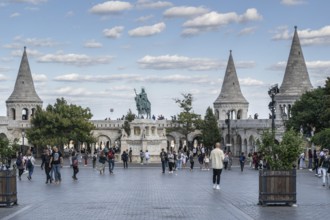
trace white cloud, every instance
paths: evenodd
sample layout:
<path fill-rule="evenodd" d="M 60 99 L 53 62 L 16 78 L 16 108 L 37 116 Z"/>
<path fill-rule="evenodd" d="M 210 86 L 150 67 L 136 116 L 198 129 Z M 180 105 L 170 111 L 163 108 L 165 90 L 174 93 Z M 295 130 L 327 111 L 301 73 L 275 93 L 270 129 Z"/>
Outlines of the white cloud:
<path fill-rule="evenodd" d="M 218 69 L 221 65 L 220 61 L 204 58 L 191 58 L 182 56 L 174 55 L 170 55 L 156 56 L 158 57 L 146 55 L 137 62 L 139 63 L 141 68 L 150 69 L 183 69 L 199 71 L 202 70 L 207 70 Z"/>
<path fill-rule="evenodd" d="M 187 17 L 192 17 L 201 15 L 206 13 L 210 11 L 209 10 L 202 6 L 197 7 L 187 6 L 181 6 L 179 7 L 173 7 L 166 10 L 163 14 L 164 16 L 168 18 Z"/>
<path fill-rule="evenodd" d="M 34 5 L 42 3 L 49 1 L 47 0 L 11 0 L 11 2 L 23 3 L 27 3 L 36 4 Z"/>
<path fill-rule="evenodd" d="M 248 28 L 243 28 L 239 33 L 240 36 L 244 35 L 253 34 L 257 28 L 255 27 L 246 27 Z"/>
<path fill-rule="evenodd" d="M 7 78 L 5 75 L 1 74 L 0 75 L 0 81 L 4 81 L 8 79 Z M 0 70 L 1 72 L 1 67 Z"/>
<path fill-rule="evenodd" d="M 306 3 L 306 1 L 304 0 L 281 0 L 281 4 L 293 6 L 291 5 L 297 5 Z"/>
<path fill-rule="evenodd" d="M 155 16 L 151 15 L 146 15 L 148 16 L 142 16 L 136 19 L 137 22 L 144 22 L 153 18 Z"/>
<path fill-rule="evenodd" d="M 240 85 L 243 86 L 258 86 L 263 85 L 265 84 L 261 81 L 256 79 L 253 79 L 249 77 L 247 78 L 240 78 L 239 81 Z"/>
<path fill-rule="evenodd" d="M 83 66 L 90 65 L 107 64 L 111 63 L 111 62 L 113 58 L 112 56 L 92 57 L 89 56 L 84 54 L 74 54 L 72 53 L 68 54 L 64 54 L 61 53 L 57 54 L 47 54 L 42 56 L 38 58 L 38 62 L 47 63 L 61 63 L 69 65 Z"/>
<path fill-rule="evenodd" d="M 122 32 L 124 29 L 124 27 L 122 26 L 116 26 L 110 29 L 104 29 L 103 32 L 104 35 L 109 38 L 113 38 L 115 39 L 120 37 Z"/>
<path fill-rule="evenodd" d="M 155 9 L 160 8 L 169 7 L 173 6 L 173 3 L 165 1 L 160 1 L 144 0 L 138 0 L 137 3 L 137 7 L 140 8 Z"/>
<path fill-rule="evenodd" d="M 42 53 L 40 51 L 36 50 L 32 50 L 27 48 L 26 51 L 29 57 L 38 57 L 42 55 Z M 15 50 L 11 52 L 11 55 L 17 57 L 21 57 L 23 53 L 23 51 L 18 49 L 19 50 Z"/>
<path fill-rule="evenodd" d="M 37 82 L 43 82 L 47 81 L 47 76 L 44 74 L 32 74 L 33 78 L 34 81 Z"/>
<path fill-rule="evenodd" d="M 128 2 L 118 1 L 108 1 L 101 3 L 94 6 L 90 9 L 91 14 L 92 13 L 99 14 L 117 14 L 123 12 L 121 11 L 129 10 L 134 6 Z"/>
<path fill-rule="evenodd" d="M 17 12 L 16 13 L 12 13 L 10 16 L 10 18 L 19 17 L 21 14 Z"/>
<path fill-rule="evenodd" d="M 27 38 L 21 41 L 27 45 L 33 46 L 36 47 L 52 47 L 57 45 L 59 44 L 50 38 L 40 39 L 42 38 Z"/>
<path fill-rule="evenodd" d="M 263 18 L 262 17 L 255 8 L 249 8 L 251 9 L 247 9 L 245 13 L 241 15 L 239 15 L 235 12 L 224 13 L 220 13 L 213 11 L 208 13 L 189 20 L 184 23 L 183 26 L 185 28 L 182 33 L 183 36 L 195 35 L 202 32 L 214 30 L 232 23 L 245 23 L 247 22 L 260 20 Z"/>
<path fill-rule="evenodd" d="M 306 65 L 308 70 L 325 71 L 329 71 L 330 69 L 330 61 L 323 61 L 317 60 L 319 61 L 306 61 Z M 269 70 L 280 71 L 284 71 L 286 67 L 287 63 L 286 61 L 280 61 L 273 65 L 268 68 Z"/>
<path fill-rule="evenodd" d="M 12 49 L 16 49 L 23 48 L 23 45 L 20 43 L 10 43 L 12 44 L 7 44 L 3 45 L 3 48 Z"/>
<path fill-rule="evenodd" d="M 84 43 L 84 47 L 89 48 L 101 48 L 103 46 L 102 43 L 95 41 L 97 40 L 91 39 L 93 40 L 89 40 Z"/>
<path fill-rule="evenodd" d="M 54 78 L 55 81 L 70 82 L 94 82 L 105 83 L 115 81 L 120 81 L 124 80 L 129 81 L 135 81 L 139 79 L 140 77 L 139 75 L 133 74 L 121 74 L 115 75 L 117 74 L 111 75 L 80 75 L 76 73 L 72 73 L 70 74 L 69 74 L 58 76 Z"/>
<path fill-rule="evenodd" d="M 74 16 L 74 12 L 72 11 L 68 11 L 65 16 L 67 17 L 71 17 Z"/>
<path fill-rule="evenodd" d="M 162 22 L 160 23 L 158 23 L 151 26 L 144 26 L 133 29 L 128 32 L 130 36 L 135 37 L 142 37 L 155 35 L 160 33 L 165 30 L 166 26 L 166 24 Z"/>
<path fill-rule="evenodd" d="M 300 39 L 301 44 L 304 45 L 326 45 L 330 44 L 330 26 L 325 26 L 321 28 L 316 30 L 306 29 L 302 30 L 298 30 L 298 35 Z M 283 27 L 278 27 L 274 32 L 273 30 L 274 36 L 271 38 L 274 40 L 291 40 L 293 36 L 293 31 L 291 34 L 287 26 L 281 26 Z"/>

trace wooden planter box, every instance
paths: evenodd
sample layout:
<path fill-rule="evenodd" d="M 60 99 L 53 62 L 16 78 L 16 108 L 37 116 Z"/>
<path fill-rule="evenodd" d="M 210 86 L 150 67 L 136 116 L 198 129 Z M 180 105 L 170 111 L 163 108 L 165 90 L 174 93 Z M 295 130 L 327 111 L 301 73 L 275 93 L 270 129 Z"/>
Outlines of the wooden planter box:
<path fill-rule="evenodd" d="M 17 205 L 17 190 L 16 173 L 16 169 L 11 169 L 13 170 L 6 170 L 0 171 L 0 205 L 7 205 L 5 206 Z"/>
<path fill-rule="evenodd" d="M 280 205 L 278 204 L 290 205 L 290 206 L 296 203 L 296 170 L 282 171 L 259 170 L 259 205 L 266 205 L 273 204 Z"/>

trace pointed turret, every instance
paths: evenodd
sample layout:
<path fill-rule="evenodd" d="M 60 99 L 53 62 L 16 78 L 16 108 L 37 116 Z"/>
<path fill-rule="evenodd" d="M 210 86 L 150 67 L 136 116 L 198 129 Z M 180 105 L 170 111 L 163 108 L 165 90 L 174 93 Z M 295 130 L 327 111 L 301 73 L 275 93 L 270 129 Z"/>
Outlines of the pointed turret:
<path fill-rule="evenodd" d="M 15 120 L 21 116 L 23 121 L 29 119 L 29 116 L 33 115 L 37 105 L 42 105 L 43 102 L 37 94 L 35 90 L 34 84 L 28 60 L 26 50 L 25 46 L 19 69 L 15 85 L 14 90 L 6 102 L 7 108 L 7 116 Z"/>
<path fill-rule="evenodd" d="M 275 98 L 276 104 L 276 119 L 286 118 L 288 115 L 290 118 L 290 111 L 291 107 L 296 100 L 304 93 L 311 90 L 313 88 L 310 80 L 306 65 L 297 31 L 297 27 L 295 25 L 295 29 L 293 37 L 291 48 L 284 76 L 282 84 L 279 90 L 279 94 L 277 94 Z"/>
<path fill-rule="evenodd" d="M 230 53 L 224 78 L 220 94 L 214 103 L 214 107 L 216 111 L 216 115 L 218 116 L 218 119 L 222 120 L 226 119 L 226 114 L 229 110 L 232 114 L 232 118 L 237 119 L 247 119 L 247 112 L 249 103 L 247 101 L 244 97 L 241 91 L 239 81 L 237 75 L 235 66 L 232 55 L 232 50 Z"/>

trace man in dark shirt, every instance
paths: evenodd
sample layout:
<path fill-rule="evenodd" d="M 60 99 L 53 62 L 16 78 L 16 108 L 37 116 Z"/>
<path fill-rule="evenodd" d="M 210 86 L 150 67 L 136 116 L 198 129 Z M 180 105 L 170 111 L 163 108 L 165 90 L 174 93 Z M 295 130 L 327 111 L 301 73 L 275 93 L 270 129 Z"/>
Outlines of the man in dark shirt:
<path fill-rule="evenodd" d="M 50 167 L 52 166 L 54 171 L 55 177 L 55 184 L 59 184 L 61 181 L 61 177 L 60 168 L 62 167 L 63 163 L 63 159 L 62 154 L 58 149 L 56 146 L 53 148 L 53 152 L 51 156 L 49 168 Z"/>

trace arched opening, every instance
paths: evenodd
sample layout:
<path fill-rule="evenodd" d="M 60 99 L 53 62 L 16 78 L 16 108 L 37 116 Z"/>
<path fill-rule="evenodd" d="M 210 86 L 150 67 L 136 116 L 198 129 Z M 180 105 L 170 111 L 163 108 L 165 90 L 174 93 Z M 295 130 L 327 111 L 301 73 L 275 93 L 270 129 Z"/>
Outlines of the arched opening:
<path fill-rule="evenodd" d="M 219 120 L 220 119 L 219 110 L 217 108 L 215 111 L 215 117 Z"/>
<path fill-rule="evenodd" d="M 11 115 L 12 120 L 16 120 L 16 109 L 12 108 L 10 110 L 10 115 L 11 113 L 10 117 Z"/>
<path fill-rule="evenodd" d="M 249 152 L 256 152 L 255 141 L 253 136 L 251 135 L 249 138 L 249 150 L 248 148 Z"/>
<path fill-rule="evenodd" d="M 238 110 L 237 114 L 237 118 L 238 120 L 242 118 L 242 110 L 240 110 L 242 109 Z"/>
<path fill-rule="evenodd" d="M 29 118 L 29 112 L 27 108 L 23 108 L 22 111 L 22 120 L 28 120 Z"/>
<path fill-rule="evenodd" d="M 243 149 L 242 150 L 246 156 L 248 153 L 247 140 L 248 139 L 244 139 Z"/>
<path fill-rule="evenodd" d="M 36 110 L 37 109 L 33 108 L 31 110 L 31 117 L 34 117 Z"/>
<path fill-rule="evenodd" d="M 237 135 L 236 140 L 235 150 L 234 155 L 239 156 L 241 154 L 242 150 L 242 139 L 240 135 Z"/>

